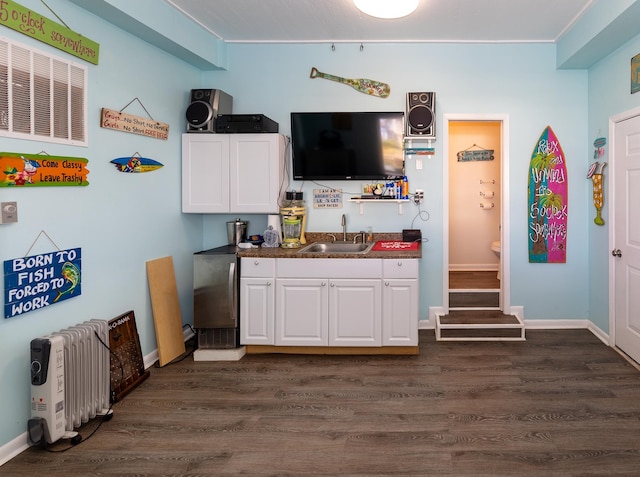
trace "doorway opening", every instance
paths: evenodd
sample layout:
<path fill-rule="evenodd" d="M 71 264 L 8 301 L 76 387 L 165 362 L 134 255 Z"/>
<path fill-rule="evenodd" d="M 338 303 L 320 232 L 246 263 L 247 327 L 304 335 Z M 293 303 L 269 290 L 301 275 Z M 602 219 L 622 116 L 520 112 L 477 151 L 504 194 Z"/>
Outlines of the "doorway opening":
<path fill-rule="evenodd" d="M 508 115 L 445 115 L 444 121 L 443 188 L 443 302 L 444 313 L 459 309 L 474 310 L 494 310 L 509 314 L 509 258 Z"/>

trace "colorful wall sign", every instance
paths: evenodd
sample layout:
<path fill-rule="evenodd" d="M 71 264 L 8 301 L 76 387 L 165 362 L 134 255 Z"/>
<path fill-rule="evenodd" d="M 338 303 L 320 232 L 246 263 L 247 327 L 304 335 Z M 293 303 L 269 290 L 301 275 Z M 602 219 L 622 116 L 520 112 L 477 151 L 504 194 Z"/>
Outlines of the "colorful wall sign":
<path fill-rule="evenodd" d="M 114 164 L 118 171 L 126 173 L 144 173 L 154 171 L 164 166 L 161 163 L 152 159 L 136 156 L 123 157 L 114 159 L 110 162 Z"/>
<path fill-rule="evenodd" d="M 0 24 L 12 29 L 88 62 L 97 65 L 99 57 L 99 44 L 11 0 L 0 0 Z"/>
<path fill-rule="evenodd" d="M 5 291 L 5 318 L 13 317 L 31 311 L 42 308 L 81 294 L 81 248 L 75 248 L 13 259 L 4 261 Z"/>
<path fill-rule="evenodd" d="M 104 128 L 108 128 L 131 133 L 166 140 L 168 139 L 169 127 L 168 123 L 162 123 L 151 119 L 133 115 L 106 108 L 102 108 L 101 121 L 100 126 Z"/>
<path fill-rule="evenodd" d="M 87 176 L 89 172 L 86 167 L 89 160 L 83 158 L 0 152 L 0 175 L 0 187 L 67 186 L 88 186 Z"/>
<path fill-rule="evenodd" d="M 528 190 L 528 238 L 529 262 L 542 263 L 566 263 L 567 222 L 568 216 L 567 172 L 565 157 L 561 146 L 552 129 L 548 126 L 543 131 L 533 151 L 529 167 Z"/>

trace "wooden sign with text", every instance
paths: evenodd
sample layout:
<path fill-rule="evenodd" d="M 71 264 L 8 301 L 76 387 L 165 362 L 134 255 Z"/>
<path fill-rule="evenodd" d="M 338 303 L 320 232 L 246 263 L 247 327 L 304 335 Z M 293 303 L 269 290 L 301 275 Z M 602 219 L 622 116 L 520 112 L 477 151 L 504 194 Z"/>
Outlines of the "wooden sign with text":
<path fill-rule="evenodd" d="M 99 44 L 17 3 L 10 0 L 0 0 L 0 24 L 12 29 L 88 62 L 97 65 L 99 58 Z"/>
<path fill-rule="evenodd" d="M 166 140 L 168 139 L 169 129 L 169 124 L 159 122 L 152 119 L 137 116 L 106 108 L 102 108 L 101 121 L 100 126 L 104 128 L 114 129 L 120 131 Z"/>
<path fill-rule="evenodd" d="M 87 177 L 89 173 L 87 166 L 88 160 L 84 158 L 57 156 L 0 152 L 0 187 L 84 186 L 89 184 Z"/>

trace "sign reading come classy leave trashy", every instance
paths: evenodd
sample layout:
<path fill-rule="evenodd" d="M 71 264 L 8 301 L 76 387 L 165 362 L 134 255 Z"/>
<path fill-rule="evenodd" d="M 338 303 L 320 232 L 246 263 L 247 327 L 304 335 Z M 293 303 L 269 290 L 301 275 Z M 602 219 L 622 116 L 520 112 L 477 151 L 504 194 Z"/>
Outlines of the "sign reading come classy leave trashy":
<path fill-rule="evenodd" d="M 88 62 L 97 65 L 99 57 L 99 44 L 17 3 L 10 0 L 0 0 L 0 24 L 12 29 Z"/>
<path fill-rule="evenodd" d="M 84 158 L 16 153 L 0 152 L 0 187 L 25 187 L 64 186 L 87 186 L 89 183 L 87 179 L 88 171 L 87 166 L 88 160 Z"/>

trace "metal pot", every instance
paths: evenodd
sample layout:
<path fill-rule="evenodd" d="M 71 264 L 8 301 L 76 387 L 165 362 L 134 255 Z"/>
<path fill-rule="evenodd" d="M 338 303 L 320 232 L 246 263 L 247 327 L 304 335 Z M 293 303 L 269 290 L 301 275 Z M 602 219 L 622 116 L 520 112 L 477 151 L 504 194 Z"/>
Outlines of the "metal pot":
<path fill-rule="evenodd" d="M 237 245 L 242 242 L 246 241 L 248 221 L 242 221 L 239 217 L 234 221 L 225 222 L 227 226 L 228 242 L 231 245 Z"/>

